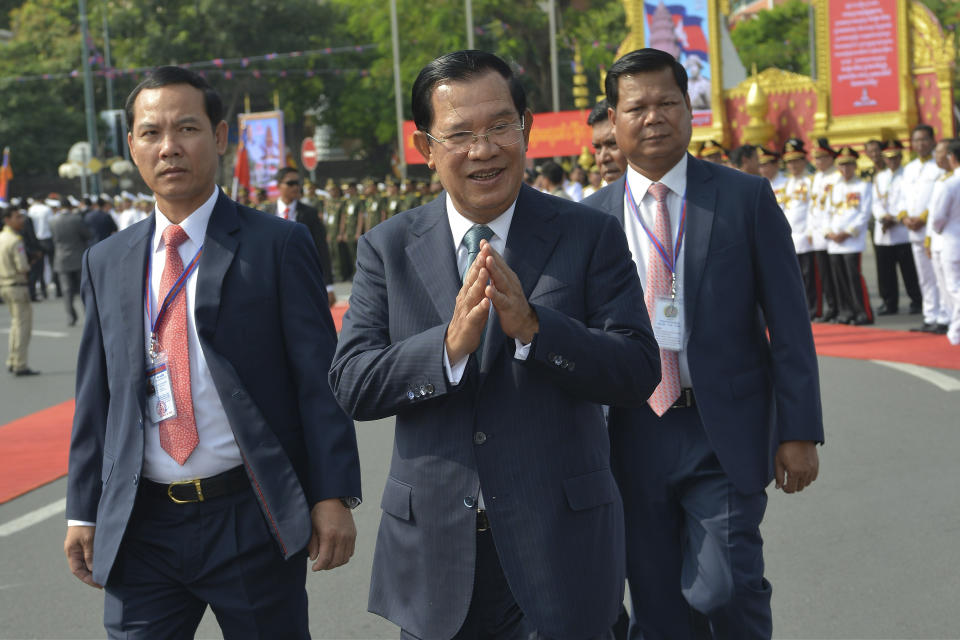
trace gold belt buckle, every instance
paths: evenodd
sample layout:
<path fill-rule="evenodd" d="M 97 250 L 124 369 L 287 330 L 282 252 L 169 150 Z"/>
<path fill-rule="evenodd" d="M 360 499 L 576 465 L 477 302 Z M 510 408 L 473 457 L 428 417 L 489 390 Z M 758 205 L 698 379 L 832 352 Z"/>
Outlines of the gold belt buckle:
<path fill-rule="evenodd" d="M 168 485 L 167 492 L 168 496 L 174 503 L 181 504 L 185 504 L 204 501 L 201 485 L 201 481 L 199 478 L 190 480 L 173 482 Z M 191 485 L 191 484 L 195 486 L 197 494 L 197 499 L 190 499 L 186 500 L 180 499 L 174 496 L 172 491 L 175 486 L 180 486 Z"/>

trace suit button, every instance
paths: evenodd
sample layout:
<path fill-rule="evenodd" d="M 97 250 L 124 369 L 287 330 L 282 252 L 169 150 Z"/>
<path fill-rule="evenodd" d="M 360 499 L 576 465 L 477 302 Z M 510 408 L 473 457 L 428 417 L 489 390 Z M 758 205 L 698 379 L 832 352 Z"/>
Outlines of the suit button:
<path fill-rule="evenodd" d="M 412 401 L 413 400 L 414 400 L 416 396 L 413 390 L 408 390 L 407 394 L 407 398 Z"/>
<path fill-rule="evenodd" d="M 481 445 L 485 443 L 487 439 L 486 433 L 479 431 L 474 434 L 474 444 Z"/>
<path fill-rule="evenodd" d="M 562 367 L 562 366 L 565 361 L 561 356 L 557 355 L 553 357 L 553 363 L 555 366 Z"/>
<path fill-rule="evenodd" d="M 138 485 L 139 481 L 139 474 L 137 473 L 135 473 L 133 477 L 133 483 L 135 486 Z"/>
<path fill-rule="evenodd" d="M 435 390 L 435 387 L 431 384 L 429 383 L 425 385 L 425 389 L 428 395 L 429 394 L 433 394 Z"/>
<path fill-rule="evenodd" d="M 421 397 L 426 396 L 427 392 L 425 385 L 421 385 L 418 390 L 418 395 Z"/>
<path fill-rule="evenodd" d="M 465 507 L 469 509 L 475 508 L 476 503 L 476 499 L 472 496 L 466 496 L 463 501 Z"/>

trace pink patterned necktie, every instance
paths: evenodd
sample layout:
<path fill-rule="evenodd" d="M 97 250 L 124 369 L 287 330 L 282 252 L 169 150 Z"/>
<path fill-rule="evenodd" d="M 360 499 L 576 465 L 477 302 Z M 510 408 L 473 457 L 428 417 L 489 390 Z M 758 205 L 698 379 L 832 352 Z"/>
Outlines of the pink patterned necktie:
<path fill-rule="evenodd" d="M 160 347 L 166 354 L 177 415 L 160 423 L 159 432 L 161 447 L 182 466 L 199 443 L 192 403 L 187 322 L 186 285 L 182 289 L 168 309 L 156 331 Z M 188 239 L 188 235 L 178 225 L 170 225 L 164 230 L 162 237 L 166 250 L 166 258 L 157 301 L 162 301 L 183 272 L 184 266 L 177 248 Z"/>
<path fill-rule="evenodd" d="M 679 365 L 677 352 L 660 348 L 662 380 L 648 400 L 650 407 L 658 416 L 662 416 L 673 404 L 680 395 Z M 646 269 L 647 279 L 645 297 L 648 314 L 652 321 L 655 317 L 656 297 L 670 296 L 671 288 L 672 274 L 657 250 L 651 243 Z M 656 199 L 656 213 L 653 233 L 664 248 L 669 259 L 673 259 L 673 248 L 670 220 L 666 199 L 670 189 L 662 183 L 652 183 L 648 190 Z"/>

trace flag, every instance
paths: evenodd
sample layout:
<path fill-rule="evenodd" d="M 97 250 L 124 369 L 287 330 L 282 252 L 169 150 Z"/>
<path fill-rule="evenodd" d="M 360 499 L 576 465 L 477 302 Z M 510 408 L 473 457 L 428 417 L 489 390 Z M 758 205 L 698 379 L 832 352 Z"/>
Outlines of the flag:
<path fill-rule="evenodd" d="M 0 166 L 0 200 L 4 201 L 8 201 L 8 186 L 9 182 L 13 177 L 13 173 L 10 166 L 9 151 L 9 147 L 6 147 L 3 152 L 3 157 L 2 166 Z"/>
<path fill-rule="evenodd" d="M 241 184 L 249 195 L 251 187 L 250 180 L 250 172 L 249 159 L 246 148 L 246 129 L 245 125 L 241 125 L 240 139 L 237 150 L 234 170 L 232 190 L 232 198 L 236 199 L 238 192 L 238 188 Z"/>

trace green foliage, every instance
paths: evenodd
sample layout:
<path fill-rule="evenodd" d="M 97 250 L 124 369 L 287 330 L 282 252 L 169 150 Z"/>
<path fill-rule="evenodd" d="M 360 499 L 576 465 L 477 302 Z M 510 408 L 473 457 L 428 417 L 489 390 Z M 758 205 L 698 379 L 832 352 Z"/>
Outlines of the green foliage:
<path fill-rule="evenodd" d="M 810 76 L 809 5 L 799 0 L 791 0 L 772 9 L 758 12 L 754 18 L 738 24 L 731 33 L 731 37 L 745 67 L 749 70 L 755 63 L 759 70 L 772 67 Z"/>

